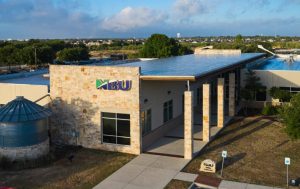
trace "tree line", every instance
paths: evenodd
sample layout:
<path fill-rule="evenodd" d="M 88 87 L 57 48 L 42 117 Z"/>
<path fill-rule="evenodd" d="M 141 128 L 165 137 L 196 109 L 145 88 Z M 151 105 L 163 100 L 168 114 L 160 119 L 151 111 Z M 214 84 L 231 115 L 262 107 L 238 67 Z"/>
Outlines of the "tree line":
<path fill-rule="evenodd" d="M 4 42 L 0 43 L 0 66 L 10 66 L 25 65 L 23 64 L 34 66 L 40 66 L 46 64 L 52 63 L 54 59 L 71 61 L 74 60 L 85 60 L 89 58 L 88 51 L 84 44 L 74 45 L 65 42 L 61 40 L 30 40 L 28 41 L 16 41 Z"/>

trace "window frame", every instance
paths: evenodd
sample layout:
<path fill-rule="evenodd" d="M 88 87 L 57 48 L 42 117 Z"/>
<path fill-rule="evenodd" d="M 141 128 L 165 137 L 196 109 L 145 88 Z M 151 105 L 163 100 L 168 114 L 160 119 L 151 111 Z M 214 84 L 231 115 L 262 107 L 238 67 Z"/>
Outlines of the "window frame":
<path fill-rule="evenodd" d="M 131 129 L 131 125 L 130 114 L 126 113 L 119 113 L 105 112 L 101 112 L 101 143 L 104 144 L 117 145 L 126 146 L 130 146 L 131 144 L 131 135 L 130 131 Z M 115 122 L 115 135 L 105 134 L 104 133 L 104 119 L 109 120 L 114 120 Z M 126 136 L 118 135 L 118 121 L 128 121 L 129 123 L 129 136 Z M 110 137 L 114 137 L 115 139 L 115 143 L 105 142 L 104 140 L 104 136 Z M 129 144 L 124 144 L 118 143 L 118 138 L 125 139 L 129 139 Z M 104 116 L 104 114 L 114 114 L 114 117 Z M 127 118 L 120 118 L 119 115 L 126 115 L 129 117 Z"/>
<path fill-rule="evenodd" d="M 174 108 L 173 108 L 174 106 L 172 98 L 171 100 L 169 100 L 163 103 L 163 123 L 165 123 L 173 119 L 174 112 Z"/>

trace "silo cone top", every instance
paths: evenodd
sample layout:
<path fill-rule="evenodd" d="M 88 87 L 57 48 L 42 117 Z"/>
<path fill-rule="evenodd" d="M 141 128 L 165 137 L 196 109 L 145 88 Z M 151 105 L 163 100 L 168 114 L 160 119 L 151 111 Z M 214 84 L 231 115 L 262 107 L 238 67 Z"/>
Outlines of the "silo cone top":
<path fill-rule="evenodd" d="M 51 115 L 51 111 L 50 110 L 31 101 L 27 99 L 22 96 L 17 96 L 14 100 L 8 103 L 4 106 L 0 108 L 0 122 L 21 122 L 38 120 L 47 118 Z"/>

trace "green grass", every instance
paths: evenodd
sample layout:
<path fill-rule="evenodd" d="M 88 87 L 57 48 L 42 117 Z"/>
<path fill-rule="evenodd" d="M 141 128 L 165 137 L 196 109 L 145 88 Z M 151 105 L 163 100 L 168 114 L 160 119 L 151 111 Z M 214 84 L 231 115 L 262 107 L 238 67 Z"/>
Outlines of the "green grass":
<path fill-rule="evenodd" d="M 173 180 L 172 179 L 164 189 L 188 189 L 188 187 L 193 183 L 184 181 L 174 179 Z"/>
<path fill-rule="evenodd" d="M 45 189 L 63 189 L 68 188 L 77 189 L 87 189 L 91 188 L 106 178 L 125 164 L 134 158 L 136 156 L 122 153 L 104 151 L 87 149 L 83 148 L 74 153 L 74 158 L 72 163 L 67 158 L 63 158 L 46 167 L 16 171 L 0 171 L 0 186 L 2 185 L 15 187 L 19 189 L 38 189 L 36 188 Z"/>
<path fill-rule="evenodd" d="M 185 167 L 183 171 L 191 173 L 199 173 L 199 169 L 201 162 L 205 159 L 211 159 L 217 162 L 217 174 L 205 174 L 216 177 L 220 177 L 221 154 L 222 150 L 227 150 L 229 157 L 225 160 L 224 179 L 250 183 L 284 187 L 286 182 L 286 168 L 284 164 L 284 158 L 287 156 L 291 158 L 291 165 L 289 169 L 290 178 L 299 178 L 300 162 L 300 141 L 291 140 L 284 131 L 283 127 L 278 121 L 263 117 L 249 117 L 244 119 L 238 120 L 224 129 L 216 139 L 209 144 L 199 156 L 194 159 Z"/>

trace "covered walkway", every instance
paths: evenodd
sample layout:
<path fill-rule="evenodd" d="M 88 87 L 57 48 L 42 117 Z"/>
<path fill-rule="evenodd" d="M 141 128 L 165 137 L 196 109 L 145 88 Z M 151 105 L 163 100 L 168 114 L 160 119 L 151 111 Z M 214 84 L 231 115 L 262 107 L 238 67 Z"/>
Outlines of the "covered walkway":
<path fill-rule="evenodd" d="M 154 143 L 145 150 L 144 153 L 159 155 L 184 158 L 184 127 L 181 123 L 181 125 L 176 126 L 176 128 L 167 133 L 167 134 Z M 203 141 L 202 117 L 199 111 L 198 110 L 194 110 L 193 143 L 193 156 L 194 156 L 199 153 L 204 146 L 209 142 L 207 141 Z M 211 138 L 212 138 L 222 129 L 219 127 L 217 127 L 217 116 L 213 114 L 212 119 L 212 123 L 210 128 L 211 134 Z M 225 123 L 229 121 L 230 117 L 226 116 L 225 121 Z"/>

